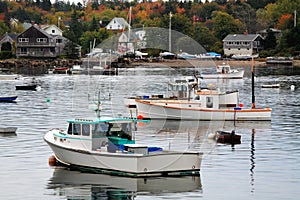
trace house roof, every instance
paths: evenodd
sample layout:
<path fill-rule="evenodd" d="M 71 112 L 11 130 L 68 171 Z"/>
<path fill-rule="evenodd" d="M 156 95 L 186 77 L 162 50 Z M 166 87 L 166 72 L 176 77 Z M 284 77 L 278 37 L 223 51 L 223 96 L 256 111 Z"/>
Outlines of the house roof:
<path fill-rule="evenodd" d="M 9 38 L 10 38 L 14 41 L 16 41 L 16 39 L 18 35 L 19 34 L 11 33 L 7 33 L 7 32 L 0 38 L 0 42 L 3 42 L 1 41 L 8 37 Z"/>
<path fill-rule="evenodd" d="M 45 31 L 39 28 L 38 25 L 33 25 L 27 29 L 18 35 L 18 36 L 22 35 L 27 32 L 31 30 L 31 29 L 35 29 L 40 32 L 44 35 L 49 38 L 53 38 L 53 36 L 52 36 Z"/>
<path fill-rule="evenodd" d="M 56 29 L 62 33 L 63 32 L 60 28 L 53 24 L 49 25 L 41 25 L 41 29 L 45 30 L 45 31 L 50 28 L 52 27 Z"/>
<path fill-rule="evenodd" d="M 114 17 L 109 23 L 106 27 L 109 28 L 109 27 L 114 21 L 119 24 L 123 27 L 129 27 L 130 26 L 126 21 L 124 18 L 116 17 Z"/>
<path fill-rule="evenodd" d="M 261 38 L 263 37 L 259 34 L 230 34 L 226 36 L 223 40 L 224 41 L 254 41 L 257 37 L 261 37 Z"/>

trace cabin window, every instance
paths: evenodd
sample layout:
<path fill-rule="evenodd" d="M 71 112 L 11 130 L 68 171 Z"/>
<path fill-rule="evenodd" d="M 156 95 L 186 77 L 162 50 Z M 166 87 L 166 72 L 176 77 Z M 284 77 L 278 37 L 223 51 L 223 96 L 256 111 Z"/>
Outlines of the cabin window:
<path fill-rule="evenodd" d="M 109 124 L 105 123 L 101 123 L 99 124 L 93 124 L 92 127 L 92 132 L 93 136 L 106 136 L 107 132 L 108 134 Z"/>
<path fill-rule="evenodd" d="M 211 97 L 206 97 L 206 107 L 208 108 L 212 108 L 213 106 L 213 98 Z"/>
<path fill-rule="evenodd" d="M 90 134 L 90 125 L 88 124 L 82 124 L 82 135 L 85 136 L 89 136 Z"/>
<path fill-rule="evenodd" d="M 69 123 L 68 129 L 67 132 L 68 134 L 72 134 L 72 123 Z"/>
<path fill-rule="evenodd" d="M 80 124 L 73 124 L 73 135 L 80 135 Z"/>

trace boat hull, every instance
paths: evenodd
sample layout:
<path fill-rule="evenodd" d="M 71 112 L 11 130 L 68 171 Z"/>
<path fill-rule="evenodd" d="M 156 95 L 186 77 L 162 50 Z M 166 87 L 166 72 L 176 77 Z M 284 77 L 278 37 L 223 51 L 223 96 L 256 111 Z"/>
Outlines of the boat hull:
<path fill-rule="evenodd" d="M 0 128 L 0 134 L 12 134 L 16 133 L 17 128 L 15 127 L 6 127 L 4 128 Z"/>
<path fill-rule="evenodd" d="M 177 152 L 163 151 L 160 153 L 155 153 L 146 155 L 142 154 L 128 153 L 118 152 L 116 153 L 96 151 L 88 151 L 80 149 L 75 149 L 67 146 L 68 140 L 55 140 L 51 131 L 46 134 L 44 138 L 54 153 L 57 160 L 64 164 L 82 171 L 87 171 L 116 175 L 138 177 L 156 176 L 191 175 L 196 175 L 200 173 L 201 158 L 202 154 L 198 152 Z"/>
<path fill-rule="evenodd" d="M 38 85 L 17 85 L 16 88 L 16 90 L 36 90 L 37 86 Z"/>
<path fill-rule="evenodd" d="M 171 104 L 165 105 L 161 103 L 149 102 L 150 101 L 137 100 L 137 109 L 138 115 L 146 119 L 161 119 L 184 120 L 192 120 L 215 121 L 222 121 L 220 120 L 227 121 L 271 121 L 271 108 L 257 109 L 230 108 L 219 109 L 203 108 L 191 105 L 187 105 L 184 107 L 182 107 L 182 104 Z"/>
<path fill-rule="evenodd" d="M 9 97 L 0 97 L 0 102 L 15 102 L 15 101 L 17 98 L 17 96 L 11 96 Z"/>
<path fill-rule="evenodd" d="M 242 79 L 244 75 L 244 70 L 241 70 L 241 71 L 229 73 L 224 74 L 220 73 L 210 74 L 201 74 L 201 76 L 200 77 L 204 79 Z"/>

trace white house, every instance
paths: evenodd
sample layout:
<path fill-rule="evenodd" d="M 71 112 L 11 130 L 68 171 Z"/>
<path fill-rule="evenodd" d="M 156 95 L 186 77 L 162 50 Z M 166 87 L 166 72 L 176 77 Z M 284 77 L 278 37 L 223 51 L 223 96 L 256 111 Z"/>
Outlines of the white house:
<path fill-rule="evenodd" d="M 250 55 L 257 54 L 259 50 L 263 49 L 262 45 L 263 37 L 259 34 L 228 34 L 223 40 L 223 44 L 224 54 L 228 56 L 231 55 Z"/>
<path fill-rule="evenodd" d="M 131 26 L 126 22 L 127 21 L 123 18 L 116 17 L 114 18 L 110 21 L 106 27 L 107 30 L 119 31 L 124 30 L 129 27 Z"/>
<path fill-rule="evenodd" d="M 53 25 L 42 25 L 41 28 L 47 33 L 51 35 L 57 35 L 61 36 L 63 35 L 63 31 L 58 27 L 57 26 L 52 24 Z"/>
<path fill-rule="evenodd" d="M 138 38 L 136 34 L 132 32 L 123 32 L 120 36 L 118 40 L 118 52 L 123 53 L 128 52 L 132 52 L 136 49 L 136 45 L 139 39 Z M 130 38 L 129 36 L 130 33 Z"/>
<path fill-rule="evenodd" d="M 137 45 L 136 44 L 137 48 L 141 49 L 146 48 L 146 43 L 147 45 L 146 40 L 146 31 L 144 30 L 137 30 L 135 33 L 138 38 Z"/>

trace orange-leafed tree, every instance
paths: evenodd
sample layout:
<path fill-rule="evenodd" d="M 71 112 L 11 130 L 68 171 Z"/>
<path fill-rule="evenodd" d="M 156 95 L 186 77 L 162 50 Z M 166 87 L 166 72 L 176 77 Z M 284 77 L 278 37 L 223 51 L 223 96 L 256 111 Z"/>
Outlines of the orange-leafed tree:
<path fill-rule="evenodd" d="M 284 30 L 292 27 L 293 23 L 293 15 L 289 14 L 283 14 L 279 19 L 277 24 L 277 28 L 281 30 Z"/>

